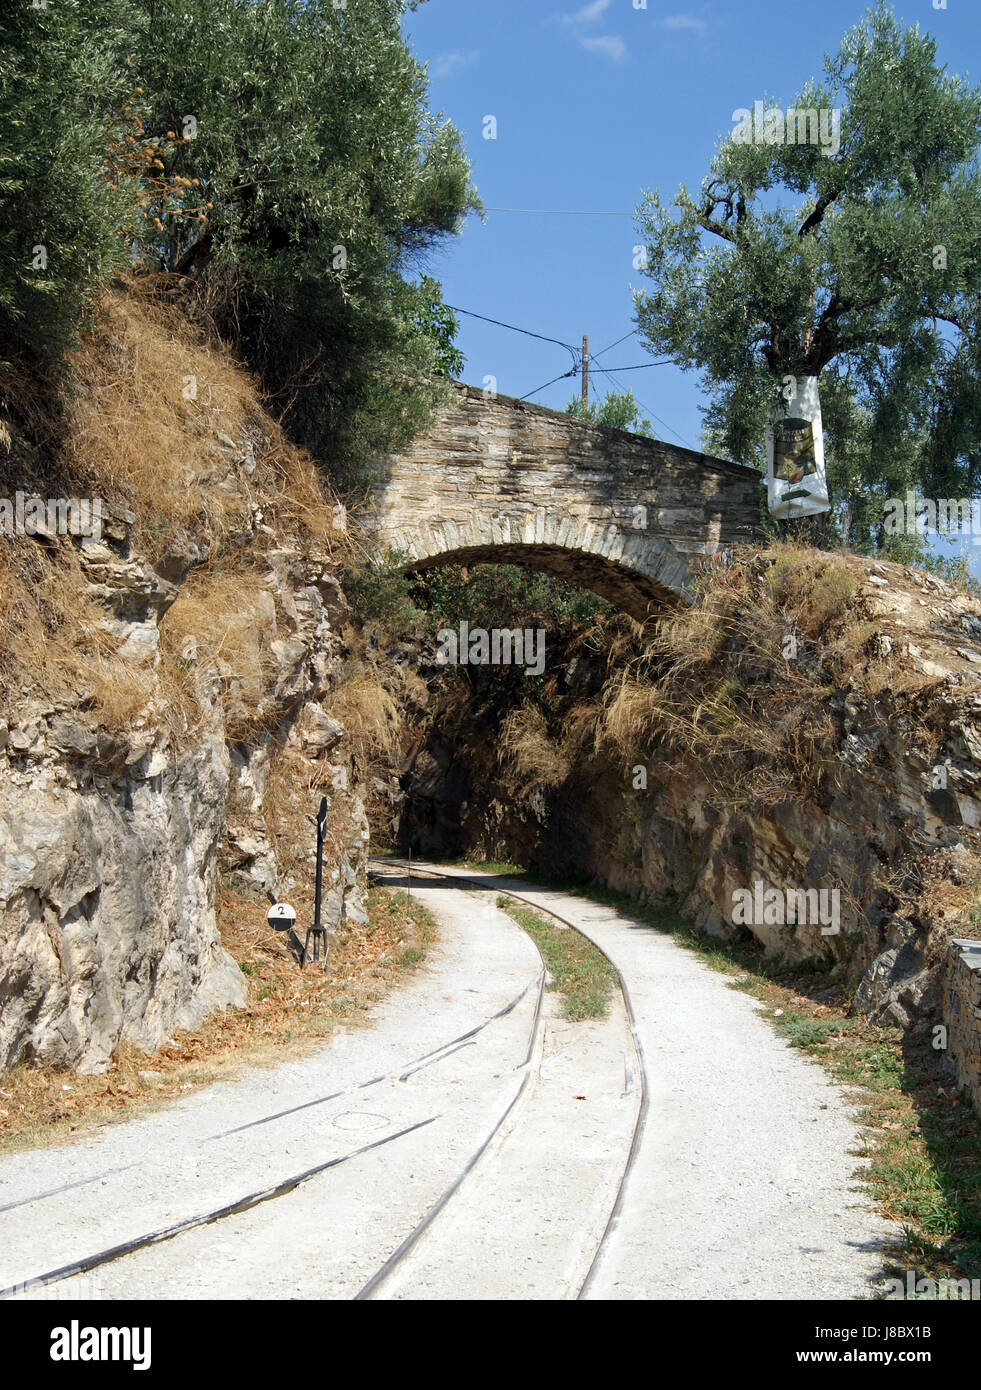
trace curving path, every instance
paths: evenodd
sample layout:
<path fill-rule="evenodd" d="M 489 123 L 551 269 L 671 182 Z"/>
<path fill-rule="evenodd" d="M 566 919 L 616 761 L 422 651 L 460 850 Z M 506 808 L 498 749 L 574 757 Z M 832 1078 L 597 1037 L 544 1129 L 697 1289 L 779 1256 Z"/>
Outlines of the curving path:
<path fill-rule="evenodd" d="M 526 883 L 440 867 L 411 887 L 441 922 L 441 939 L 417 974 L 375 1011 L 374 1027 L 340 1035 L 318 1054 L 199 1091 L 178 1104 L 69 1144 L 0 1159 L 0 1297 L 86 1297 L 90 1298 L 567 1299 L 862 1298 L 880 1269 L 880 1248 L 892 1231 L 853 1189 L 858 1133 L 845 1099 L 820 1069 L 776 1038 L 752 1001 L 667 938 L 615 910 Z M 615 961 L 626 989 L 603 1022 L 565 1023 L 534 944 L 495 904 L 498 891 L 510 891 L 586 933 Z M 398 886 L 402 869 L 388 861 L 378 871 Z"/>
<path fill-rule="evenodd" d="M 779 1038 L 759 1015 L 760 1006 L 663 934 L 620 911 L 516 880 L 494 879 L 540 907 L 560 913 L 602 948 L 618 968 L 632 1002 L 647 1079 L 647 1104 L 614 1225 L 598 1257 L 584 1297 L 608 1299 L 853 1299 L 871 1297 L 870 1281 L 881 1276 L 884 1248 L 899 1230 L 874 1212 L 856 1186 L 862 1142 L 851 1105 L 821 1067 Z"/>

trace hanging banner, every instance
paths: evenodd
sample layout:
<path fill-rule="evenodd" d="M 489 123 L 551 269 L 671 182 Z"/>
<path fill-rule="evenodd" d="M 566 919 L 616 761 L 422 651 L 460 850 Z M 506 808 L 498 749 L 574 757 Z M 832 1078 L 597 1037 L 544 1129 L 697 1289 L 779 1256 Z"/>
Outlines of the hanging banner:
<path fill-rule="evenodd" d="M 771 416 L 766 427 L 768 502 L 770 513 L 784 519 L 816 514 L 831 510 L 824 460 L 823 431 L 817 377 L 796 378 L 788 377 L 783 393 L 784 400 Z"/>

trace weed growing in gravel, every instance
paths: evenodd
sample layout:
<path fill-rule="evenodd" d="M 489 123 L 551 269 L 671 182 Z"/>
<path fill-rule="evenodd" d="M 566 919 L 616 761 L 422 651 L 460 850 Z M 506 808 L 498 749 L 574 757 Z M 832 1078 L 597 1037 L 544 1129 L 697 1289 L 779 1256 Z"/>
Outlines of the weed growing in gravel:
<path fill-rule="evenodd" d="M 488 861 L 466 861 L 466 867 L 480 872 L 504 875 L 511 877 L 524 877 L 527 871 L 520 866 L 507 862 L 487 860 Z"/>
<path fill-rule="evenodd" d="M 498 897 L 497 906 L 507 912 L 534 940 L 554 981 L 550 987 L 564 995 L 564 1017 L 572 1021 L 604 1018 L 607 1014 L 609 999 L 618 979 L 616 970 L 602 952 L 577 931 L 560 927 L 529 909 L 518 906 L 510 898 Z"/>

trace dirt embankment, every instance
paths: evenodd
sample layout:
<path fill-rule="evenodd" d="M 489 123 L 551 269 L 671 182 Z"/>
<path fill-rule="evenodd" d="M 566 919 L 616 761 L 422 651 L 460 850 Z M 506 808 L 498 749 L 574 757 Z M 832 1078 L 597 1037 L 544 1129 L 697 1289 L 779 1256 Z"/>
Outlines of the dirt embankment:
<path fill-rule="evenodd" d="M 181 1029 L 197 1030 L 216 1007 L 246 1004 L 246 979 L 220 936 L 215 906 L 228 888 L 265 908 L 268 894 L 287 895 L 310 878 L 314 813 L 323 793 L 331 795 L 325 882 L 325 920 L 364 928 L 368 830 L 353 748 L 339 715 L 352 700 L 341 628 L 348 610 L 335 570 L 358 551 L 356 538 L 314 458 L 292 445 L 265 408 L 255 383 L 226 352 L 143 286 L 105 295 L 98 329 L 77 349 L 62 393 L 15 381 L 5 399 L 0 426 L 0 493 L 90 500 L 85 534 L 61 534 L 56 526 L 2 538 L 0 557 L 0 1067 L 26 1063 L 102 1072 L 120 1047 L 157 1049 Z M 90 524 L 97 498 L 102 523 Z"/>
<path fill-rule="evenodd" d="M 585 876 L 653 903 L 673 905 L 706 932 L 729 939 L 751 932 L 776 958 L 814 962 L 847 986 L 861 1010 L 911 1026 L 935 1013 L 942 946 L 950 934 L 968 935 L 981 877 L 981 603 L 921 569 L 787 546 L 735 555 L 708 578 L 695 604 L 643 629 L 620 617 L 606 617 L 549 651 L 543 679 L 493 684 L 492 672 L 434 671 L 424 642 L 399 657 L 427 681 L 428 699 L 413 698 L 407 713 L 399 792 L 374 811 L 377 827 L 424 854 L 510 860 L 562 878 Z M 387 661 L 383 639 L 376 660 Z"/>

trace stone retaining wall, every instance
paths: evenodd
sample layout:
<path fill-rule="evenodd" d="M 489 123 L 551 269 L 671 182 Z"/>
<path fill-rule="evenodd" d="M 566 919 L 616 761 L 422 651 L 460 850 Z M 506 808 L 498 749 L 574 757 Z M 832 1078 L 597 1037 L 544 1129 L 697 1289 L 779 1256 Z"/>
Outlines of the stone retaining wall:
<path fill-rule="evenodd" d="M 947 1055 L 957 1077 L 958 1084 L 968 1095 L 977 1110 L 981 1114 L 981 941 L 958 938 L 950 941 L 943 986 L 943 1015 L 947 1030 Z"/>

